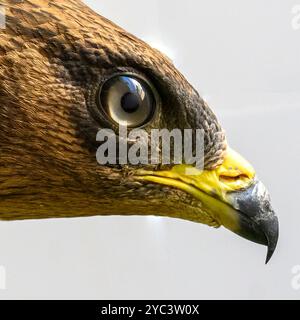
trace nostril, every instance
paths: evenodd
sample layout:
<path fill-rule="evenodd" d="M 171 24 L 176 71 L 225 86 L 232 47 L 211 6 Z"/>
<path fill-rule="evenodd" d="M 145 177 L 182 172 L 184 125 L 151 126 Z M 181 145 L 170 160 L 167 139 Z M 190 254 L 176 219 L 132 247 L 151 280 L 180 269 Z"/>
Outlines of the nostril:
<path fill-rule="evenodd" d="M 224 174 L 219 176 L 220 181 L 227 183 L 229 182 L 244 181 L 250 179 L 250 177 L 248 175 L 244 174 L 238 174 L 233 176 L 225 175 Z"/>

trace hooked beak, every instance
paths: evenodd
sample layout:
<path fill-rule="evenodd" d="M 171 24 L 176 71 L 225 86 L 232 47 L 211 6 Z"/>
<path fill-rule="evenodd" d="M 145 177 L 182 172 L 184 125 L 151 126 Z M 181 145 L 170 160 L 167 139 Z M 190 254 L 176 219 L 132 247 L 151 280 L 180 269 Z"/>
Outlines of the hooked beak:
<path fill-rule="evenodd" d="M 221 225 L 242 237 L 259 244 L 266 245 L 268 249 L 266 261 L 267 264 L 274 252 L 277 244 L 279 232 L 278 220 L 270 204 L 270 196 L 263 184 L 256 178 L 254 169 L 248 162 L 237 153 L 229 148 L 226 156 L 222 165 L 213 170 L 199 170 L 188 165 L 175 165 L 171 170 L 165 171 L 150 171 L 140 170 L 137 174 L 137 179 L 170 186 L 186 191 L 202 202 L 201 203 L 204 211 L 212 217 L 217 225 Z"/>
<path fill-rule="evenodd" d="M 228 201 L 238 213 L 240 228 L 235 232 L 239 235 L 251 241 L 268 246 L 268 251 L 266 261 L 268 263 L 274 252 L 277 244 L 279 233 L 279 228 L 278 219 L 271 206 L 269 193 L 267 191 L 264 185 L 257 179 L 251 186 L 244 190 L 240 191 L 235 191 L 228 195 Z"/>

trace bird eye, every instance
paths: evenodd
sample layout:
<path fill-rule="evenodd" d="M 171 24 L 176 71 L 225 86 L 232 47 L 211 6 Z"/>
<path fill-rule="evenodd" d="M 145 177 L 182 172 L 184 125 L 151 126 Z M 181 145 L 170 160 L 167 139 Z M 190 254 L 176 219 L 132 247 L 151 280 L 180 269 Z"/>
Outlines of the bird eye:
<path fill-rule="evenodd" d="M 107 116 L 119 125 L 131 127 L 141 127 L 151 121 L 154 116 L 157 105 L 156 92 L 155 94 L 154 89 L 147 81 L 136 76 L 123 74 L 125 75 L 117 75 L 107 80 L 100 89 L 99 98 L 100 105 Z"/>

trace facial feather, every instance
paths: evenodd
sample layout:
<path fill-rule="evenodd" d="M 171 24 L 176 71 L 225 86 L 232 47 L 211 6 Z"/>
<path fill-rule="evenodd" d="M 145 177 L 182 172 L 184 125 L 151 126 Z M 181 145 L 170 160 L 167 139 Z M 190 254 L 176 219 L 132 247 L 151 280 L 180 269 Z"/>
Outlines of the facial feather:
<path fill-rule="evenodd" d="M 157 122 L 151 125 L 158 128 L 202 128 L 205 133 L 205 168 L 213 168 L 222 163 L 226 148 L 224 133 L 213 113 L 194 89 L 165 56 L 142 41 L 92 11 L 80 1 L 12 1 L 5 1 L 7 26 L 1 31 L 0 50 L 0 107 L 0 143 L 1 147 L 0 170 L 2 206 L 2 218 L 34 217 L 91 215 L 96 214 L 131 213 L 133 206 L 145 214 L 156 214 L 159 206 L 161 215 L 176 215 L 185 207 L 193 203 L 190 209 L 190 219 L 215 224 L 208 214 L 200 217 L 192 197 L 178 190 L 150 184 L 148 189 L 141 188 L 141 184 L 130 179 L 130 168 L 117 166 L 112 167 L 100 166 L 96 163 L 95 152 L 97 147 L 96 133 L 104 125 L 91 115 L 90 108 L 95 101 L 94 92 L 104 78 L 117 71 L 133 71 L 142 74 L 151 80 L 159 92 L 162 102 L 161 114 Z M 152 201 L 152 207 L 147 204 Z"/>

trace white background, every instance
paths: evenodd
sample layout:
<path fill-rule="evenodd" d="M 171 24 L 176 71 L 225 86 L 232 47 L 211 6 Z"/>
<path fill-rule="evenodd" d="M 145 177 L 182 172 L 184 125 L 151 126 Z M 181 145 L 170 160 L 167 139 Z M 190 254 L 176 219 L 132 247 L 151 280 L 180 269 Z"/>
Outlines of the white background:
<path fill-rule="evenodd" d="M 86 2 L 100 13 L 131 32 L 166 52 L 174 61 L 176 65 L 207 100 L 218 116 L 226 131 L 230 145 L 244 155 L 255 167 L 260 178 L 267 185 L 280 220 L 280 241 L 276 252 L 269 265 L 264 265 L 266 249 L 236 236 L 225 229 L 214 230 L 202 225 L 177 220 L 141 217 L 132 218 L 102 217 L 79 219 L 0 223 L 0 264 L 6 267 L 6 290 L 0 290 L 0 298 L 128 298 L 179 298 L 204 299 L 208 298 L 245 299 L 284 298 L 300 299 L 300 292 L 292 288 L 292 267 L 300 264 L 299 148 L 300 84 L 300 29 L 293 29 L 291 9 L 300 1 L 276 0 L 226 0 L 158 0 L 90 0 Z"/>

